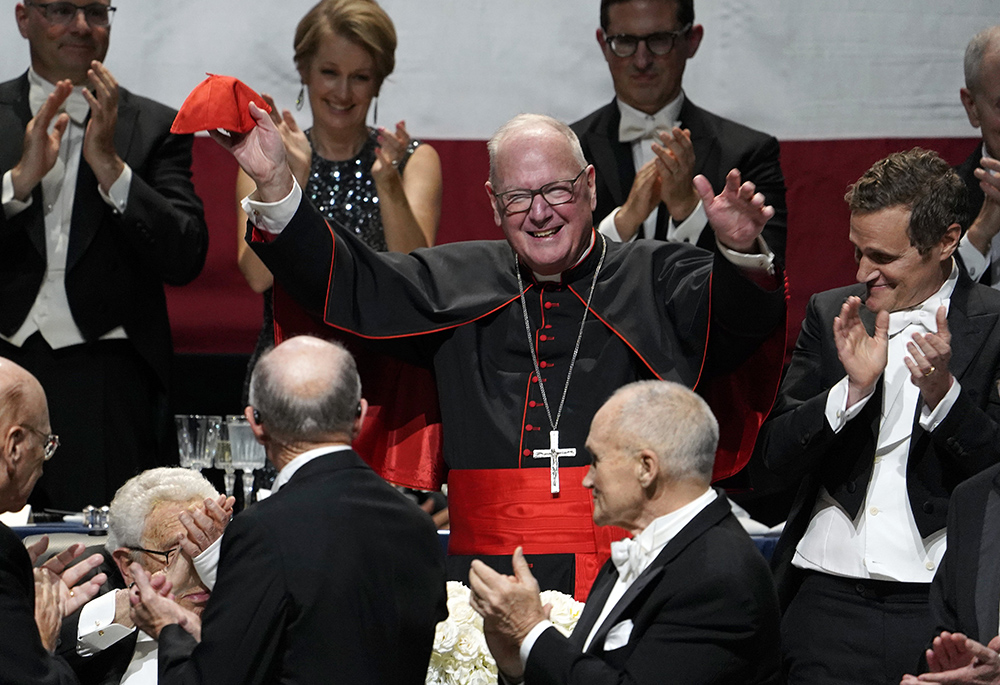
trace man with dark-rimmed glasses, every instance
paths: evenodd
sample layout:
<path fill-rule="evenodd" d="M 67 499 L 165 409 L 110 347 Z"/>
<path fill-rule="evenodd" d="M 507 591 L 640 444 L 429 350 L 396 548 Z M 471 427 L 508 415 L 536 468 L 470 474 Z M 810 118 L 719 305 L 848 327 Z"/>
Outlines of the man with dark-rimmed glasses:
<path fill-rule="evenodd" d="M 694 19 L 694 0 L 602 0 L 596 37 L 607 62 L 615 88 L 615 99 L 571 126 L 580 139 L 586 158 L 597 168 L 597 205 L 593 219 L 605 236 L 616 241 L 650 238 L 695 244 L 706 249 L 717 250 L 714 235 L 691 180 L 702 173 L 719 193 L 731 168 L 739 169 L 744 179 L 753 182 L 776 212 L 764 228 L 763 237 L 780 262 L 784 262 L 786 222 L 785 188 L 779 161 L 779 145 L 772 136 L 753 130 L 695 106 L 685 95 L 681 84 L 686 62 L 696 54 L 705 31 Z"/>
<path fill-rule="evenodd" d="M 47 470 L 31 497 L 36 506 L 79 510 L 88 504 L 105 505 L 125 479 L 147 468 L 176 461 L 176 445 L 167 396 L 171 347 L 163 284 L 184 285 L 200 272 L 208 245 L 202 205 L 190 180 L 192 138 L 169 134 L 174 111 L 123 89 L 105 64 L 115 10 L 108 0 L 24 0 L 15 6 L 16 23 L 29 48 L 30 68 L 19 77 L 0 85 L 0 176 L 2 183 L 0 222 L 0 352 L 31 371 L 47 390 L 54 423 L 61 428 L 64 455 Z"/>

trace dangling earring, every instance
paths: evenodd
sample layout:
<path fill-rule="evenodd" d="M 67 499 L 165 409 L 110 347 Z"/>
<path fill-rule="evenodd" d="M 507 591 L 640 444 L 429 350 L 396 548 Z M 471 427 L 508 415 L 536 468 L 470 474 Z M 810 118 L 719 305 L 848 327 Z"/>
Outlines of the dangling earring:
<path fill-rule="evenodd" d="M 299 93 L 295 102 L 296 110 L 301 111 L 303 107 L 304 103 L 305 88 L 303 84 L 300 89 Z"/>
<path fill-rule="evenodd" d="M 376 95 L 374 99 L 373 125 L 373 126 L 377 127 L 377 122 L 378 100 L 378 96 Z"/>

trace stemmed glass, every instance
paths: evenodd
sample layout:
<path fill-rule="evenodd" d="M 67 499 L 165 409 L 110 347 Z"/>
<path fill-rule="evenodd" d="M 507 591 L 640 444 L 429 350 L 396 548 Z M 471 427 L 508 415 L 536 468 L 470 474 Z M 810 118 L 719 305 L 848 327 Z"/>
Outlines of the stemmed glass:
<path fill-rule="evenodd" d="M 221 416 L 191 415 L 175 415 L 175 423 L 177 431 L 179 462 L 182 467 L 196 470 L 200 470 L 212 466 L 219 435 L 221 420 Z"/>
<path fill-rule="evenodd" d="M 238 416 L 226 416 L 226 421 L 220 422 L 218 439 L 213 461 L 215 467 L 224 471 L 223 479 L 227 496 L 233 496 L 235 489 L 235 467 L 233 463 L 232 450 L 229 433 L 228 426 L 230 420 L 233 419 L 243 418 Z"/>
<path fill-rule="evenodd" d="M 263 445 L 257 442 L 249 422 L 242 416 L 227 416 L 227 426 L 229 439 L 231 447 L 231 461 L 233 468 L 242 470 L 242 481 L 244 497 L 244 509 L 252 503 L 252 495 L 254 480 L 253 470 L 265 467 L 266 454 Z"/>

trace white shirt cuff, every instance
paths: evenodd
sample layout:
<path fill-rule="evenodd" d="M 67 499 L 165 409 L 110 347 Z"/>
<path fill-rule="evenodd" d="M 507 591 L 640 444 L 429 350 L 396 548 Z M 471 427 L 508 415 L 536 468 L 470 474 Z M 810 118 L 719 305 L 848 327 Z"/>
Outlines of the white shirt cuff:
<path fill-rule="evenodd" d="M 974 281 L 978 281 L 982 276 L 989 266 L 991 259 L 991 254 L 983 255 L 971 242 L 966 234 L 961 239 L 958 248 L 958 252 L 970 276 Z"/>
<path fill-rule="evenodd" d="M 287 196 L 278 202 L 266 203 L 251 199 L 256 192 L 242 201 L 242 207 L 253 225 L 260 229 L 273 234 L 280 234 L 291 220 L 297 210 L 302 198 L 302 190 L 297 182 L 293 177 L 293 187 Z"/>
<path fill-rule="evenodd" d="M 690 215 L 679 224 L 675 226 L 673 219 L 669 219 L 667 231 L 667 240 L 673 242 L 682 242 L 696 245 L 704 229 L 708 224 L 708 219 L 704 209 L 703 203 L 700 199 L 697 205 Z"/>
<path fill-rule="evenodd" d="M 848 408 L 847 404 L 849 385 L 848 377 L 846 376 L 828 390 L 825 413 L 828 423 L 836 434 L 852 419 L 859 414 L 873 395 L 874 391 Z"/>
<path fill-rule="evenodd" d="M 214 585 L 216 581 L 217 569 L 220 555 L 221 541 L 222 537 L 220 536 L 203 551 L 192 560 L 195 570 L 205 586 L 210 591 L 214 590 Z"/>
<path fill-rule="evenodd" d="M 619 233 L 615 224 L 615 218 L 622 207 L 617 207 L 600 222 L 598 228 L 598 232 L 602 234 L 607 238 L 615 242 L 623 242 L 621 235 Z M 640 225 L 639 230 L 631 239 L 625 242 L 633 242 L 642 228 Z"/>
<path fill-rule="evenodd" d="M 124 164 L 122 172 L 112 185 L 108 193 L 105 193 L 98 183 L 98 190 L 100 195 L 104 202 L 115 209 L 120 214 L 124 214 L 127 205 L 128 195 L 132 178 L 132 171 L 128 164 Z"/>
<path fill-rule="evenodd" d="M 543 620 L 531 629 L 521 644 L 519 651 L 522 667 L 526 669 L 527 660 L 531 650 L 538 638 L 545 630 L 553 625 L 549 620 Z"/>
<path fill-rule="evenodd" d="M 14 197 L 14 192 L 11 171 L 7 170 L 2 177 L 2 191 L 0 191 L 0 203 L 3 207 L 5 218 L 9 219 L 31 206 L 33 197 L 29 194 L 28 200 L 22 202 Z"/>
<path fill-rule="evenodd" d="M 919 425 L 928 432 L 933 432 L 947 416 L 957 400 L 961 390 L 960 382 L 955 378 L 951 387 L 946 394 L 934 409 L 930 410 L 926 404 L 922 404 L 919 420 Z"/>
<path fill-rule="evenodd" d="M 116 591 L 111 591 L 94 599 L 86 604 L 81 610 L 79 618 L 76 651 L 80 656 L 88 657 L 104 650 L 132 633 L 134 629 L 114 623 L 116 604 Z"/>
<path fill-rule="evenodd" d="M 716 243 L 721 254 L 735 266 L 746 269 L 756 269 L 774 273 L 774 254 L 771 250 L 762 236 L 757 236 L 758 253 L 744 253 L 733 250 L 725 246 L 716 239 Z"/>

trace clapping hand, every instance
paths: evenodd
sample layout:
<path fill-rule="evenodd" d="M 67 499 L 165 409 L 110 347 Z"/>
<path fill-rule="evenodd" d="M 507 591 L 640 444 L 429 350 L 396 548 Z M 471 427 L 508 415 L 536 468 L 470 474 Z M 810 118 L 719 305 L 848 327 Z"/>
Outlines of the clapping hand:
<path fill-rule="evenodd" d="M 900 685 L 918 685 L 922 683 L 939 683 L 949 685 L 1000 684 L 1000 656 L 997 652 L 1000 648 L 1000 636 L 996 637 L 986 646 L 959 633 L 950 633 L 946 631 L 934 638 L 932 646 L 926 653 L 929 672 L 918 676 L 904 675 Z"/>
<path fill-rule="evenodd" d="M 910 357 L 904 357 L 904 362 L 911 373 L 911 381 L 919 388 L 924 401 L 931 410 L 935 408 L 951 387 L 954 380 L 949 368 L 951 353 L 950 343 L 951 337 L 947 322 L 947 309 L 942 305 L 936 313 L 937 333 L 925 334 L 917 333 L 913 335 L 912 342 L 906 343 Z"/>
<path fill-rule="evenodd" d="M 877 314 L 874 337 L 869 335 L 860 318 L 861 299 L 851 295 L 842 306 L 840 314 L 834 319 L 833 330 L 834 340 L 840 360 L 846 371 L 849 384 L 847 406 L 852 406 L 873 392 L 876 383 L 886 367 L 888 356 L 888 331 L 889 317 L 888 312 L 882 311 Z"/>
<path fill-rule="evenodd" d="M 130 590 L 131 616 L 136 626 L 155 639 L 159 639 L 160 631 L 167 625 L 178 624 L 193 636 L 200 642 L 201 636 L 201 622 L 197 615 L 176 603 L 171 592 L 171 583 L 162 572 L 149 576 L 143 568 L 136 564 L 131 569 L 135 586 Z"/>
<path fill-rule="evenodd" d="M 102 563 L 102 556 L 96 553 L 67 569 L 67 564 L 84 552 L 84 545 L 77 543 L 33 569 L 35 589 L 35 618 L 42 643 L 50 652 L 54 651 L 62 620 L 96 596 L 107 579 L 103 572 L 84 582 L 85 577 Z M 33 564 L 47 547 L 48 539 L 44 536 L 39 542 L 29 547 L 29 555 Z"/>

